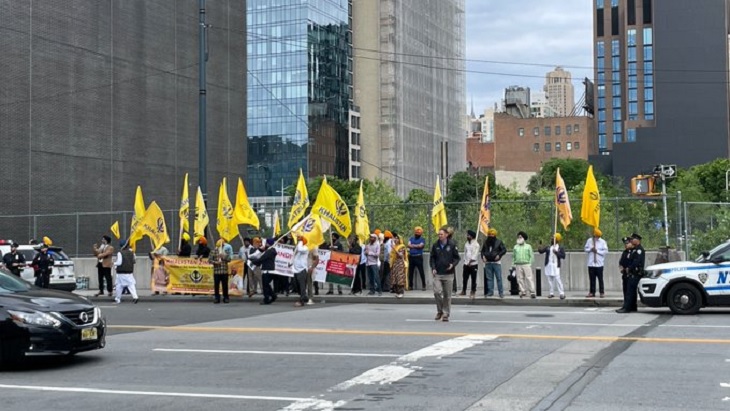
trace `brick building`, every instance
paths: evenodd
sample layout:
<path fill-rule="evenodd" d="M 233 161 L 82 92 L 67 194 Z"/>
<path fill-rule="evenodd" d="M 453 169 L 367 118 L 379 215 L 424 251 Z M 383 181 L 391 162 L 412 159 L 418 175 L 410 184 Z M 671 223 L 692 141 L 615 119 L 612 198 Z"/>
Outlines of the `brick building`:
<path fill-rule="evenodd" d="M 517 118 L 504 113 L 496 113 L 494 127 L 495 141 L 493 147 L 495 176 L 499 184 L 509 186 L 516 182 L 517 189 L 525 189 L 530 177 L 539 171 L 544 162 L 553 158 L 571 158 L 587 160 L 589 155 L 598 154 L 595 136 L 594 124 L 591 118 L 583 116 L 539 118 Z M 479 146 L 478 153 L 487 152 L 489 148 Z"/>

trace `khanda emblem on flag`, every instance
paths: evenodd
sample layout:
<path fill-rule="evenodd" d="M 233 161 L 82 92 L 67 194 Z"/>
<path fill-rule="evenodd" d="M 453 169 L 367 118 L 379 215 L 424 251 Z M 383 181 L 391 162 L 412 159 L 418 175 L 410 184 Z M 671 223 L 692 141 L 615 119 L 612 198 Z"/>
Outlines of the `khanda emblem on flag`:
<path fill-rule="evenodd" d="M 225 217 L 227 220 L 231 220 L 233 217 L 233 209 L 231 205 L 229 203 L 228 205 L 224 205 L 222 208 L 222 212 Z"/>
<path fill-rule="evenodd" d="M 361 204 L 358 208 L 358 217 L 363 219 L 366 218 L 366 210 L 364 204 Z"/>
<path fill-rule="evenodd" d="M 161 217 L 157 219 L 156 224 L 156 232 L 160 234 L 165 232 L 166 231 L 165 222 L 163 218 Z"/>
<path fill-rule="evenodd" d="M 338 199 L 336 202 L 336 208 L 339 216 L 343 216 L 347 214 L 348 213 L 348 209 L 346 204 L 342 201 Z"/>
<path fill-rule="evenodd" d="M 307 219 L 302 228 L 302 232 L 308 233 L 312 231 L 315 227 L 316 222 L 313 217 L 312 219 L 311 217 Z"/>
<path fill-rule="evenodd" d="M 296 191 L 294 196 L 293 203 L 294 204 L 298 204 L 301 202 L 302 198 L 302 196 L 300 192 L 298 191 Z"/>

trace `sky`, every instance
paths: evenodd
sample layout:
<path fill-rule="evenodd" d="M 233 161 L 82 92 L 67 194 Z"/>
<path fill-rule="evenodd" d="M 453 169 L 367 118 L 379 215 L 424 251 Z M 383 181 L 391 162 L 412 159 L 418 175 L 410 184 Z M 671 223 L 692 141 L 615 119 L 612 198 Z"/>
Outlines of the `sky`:
<path fill-rule="evenodd" d="M 587 77 L 592 78 L 593 53 L 592 44 L 592 10 L 593 0 L 562 0 L 556 1 L 534 0 L 466 0 L 467 114 L 471 109 L 472 98 L 477 116 L 487 108 L 502 101 L 505 88 L 511 85 L 529 86 L 531 90 L 542 91 L 545 74 L 558 65 L 571 72 L 576 90 L 576 103 L 583 93 L 582 78 Z"/>

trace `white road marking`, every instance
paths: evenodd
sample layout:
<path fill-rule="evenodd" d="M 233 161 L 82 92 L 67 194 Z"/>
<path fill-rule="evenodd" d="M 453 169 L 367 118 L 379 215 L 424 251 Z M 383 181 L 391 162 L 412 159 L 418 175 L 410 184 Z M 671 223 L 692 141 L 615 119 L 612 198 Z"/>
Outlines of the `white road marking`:
<path fill-rule="evenodd" d="M 539 314 L 562 315 L 597 315 L 610 314 L 614 312 L 615 308 L 586 308 L 585 310 L 577 311 L 560 311 L 560 308 L 556 307 L 556 310 L 480 310 L 476 308 L 472 309 L 459 309 L 458 312 L 473 314 Z"/>
<path fill-rule="evenodd" d="M 349 380 L 330 388 L 327 392 L 343 391 L 358 385 L 382 385 L 394 383 L 410 375 L 422 367 L 411 364 L 426 358 L 442 358 L 483 343 L 495 339 L 497 335 L 468 335 L 440 342 L 397 358 L 392 363 L 371 369 Z M 323 411 L 330 411 L 337 407 L 343 407 L 347 401 L 327 402 L 315 402 L 320 400 L 311 399 L 315 403 L 308 403 L 304 401 L 297 401 L 282 409 L 282 411 L 306 411 L 310 410 Z M 333 404 L 330 409 L 327 404 Z"/>
<path fill-rule="evenodd" d="M 333 408 L 338 405 L 328 401 L 309 398 L 285 397 L 220 394 L 193 393 L 171 392 L 138 391 L 71 387 L 34 386 L 24 385 L 18 385 L 0 384 L 0 389 L 9 389 L 54 392 L 65 392 L 95 394 L 122 395 L 150 396 L 200 398 L 219 399 L 251 400 L 291 402 L 292 401 L 300 402 L 307 402 L 319 408 L 311 408 L 316 410 Z"/>
<path fill-rule="evenodd" d="M 494 335 L 469 335 L 440 342 L 397 358 L 393 363 L 372 369 L 352 379 L 337 385 L 330 390 L 333 391 L 343 391 L 357 385 L 378 385 L 389 384 L 404 378 L 418 369 L 410 364 L 425 358 L 442 358 L 459 352 L 477 345 L 481 344 L 485 341 L 493 340 L 497 337 Z"/>
<path fill-rule="evenodd" d="M 356 353 L 336 352 L 307 352 L 285 351 L 266 351 L 244 350 L 221 350 L 199 349 L 178 349 L 156 348 L 153 351 L 161 352 L 190 353 L 223 354 L 251 354 L 274 355 L 308 356 L 345 357 L 368 357 L 391 358 L 399 357 L 399 354 Z"/>
<path fill-rule="evenodd" d="M 730 383 L 720 383 L 720 386 L 723 388 L 730 388 Z"/>

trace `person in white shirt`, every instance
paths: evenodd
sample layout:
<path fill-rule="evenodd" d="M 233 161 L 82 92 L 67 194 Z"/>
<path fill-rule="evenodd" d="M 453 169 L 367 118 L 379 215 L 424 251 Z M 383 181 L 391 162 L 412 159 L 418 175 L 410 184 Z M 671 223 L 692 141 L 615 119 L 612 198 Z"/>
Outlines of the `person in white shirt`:
<path fill-rule="evenodd" d="M 465 244 L 463 274 L 463 283 L 462 292 L 460 293 L 461 297 L 466 295 L 467 284 L 470 278 L 471 280 L 471 287 L 470 298 L 475 298 L 476 286 L 477 288 L 476 280 L 478 268 L 478 260 L 480 253 L 480 244 L 475 239 L 477 234 L 472 230 L 467 230 L 467 240 Z"/>
<path fill-rule="evenodd" d="M 121 248 L 117 255 L 114 265 L 117 273 L 116 278 L 115 297 L 115 301 L 117 304 L 121 303 L 121 298 L 124 288 L 128 289 L 133 298 L 133 303 L 137 303 L 139 299 L 136 290 L 136 282 L 134 276 L 134 265 L 136 262 L 135 254 L 130 250 L 129 245 L 125 239 L 119 242 Z"/>
<path fill-rule="evenodd" d="M 295 247 L 293 259 L 291 267 L 295 279 L 299 285 L 300 293 L 300 297 L 299 301 L 295 303 L 295 307 L 301 307 L 308 303 L 307 290 L 307 280 L 309 268 L 308 258 L 309 254 L 309 248 L 306 246 L 307 242 L 306 238 L 302 237 Z"/>
<path fill-rule="evenodd" d="M 590 284 L 590 289 L 587 298 L 592 298 L 596 296 L 596 281 L 598 279 L 600 296 L 602 299 L 605 295 L 603 273 L 605 256 L 608 252 L 607 242 L 602 237 L 602 233 L 600 229 L 594 227 L 593 236 L 587 240 L 584 249 L 587 255 L 587 262 Z"/>

